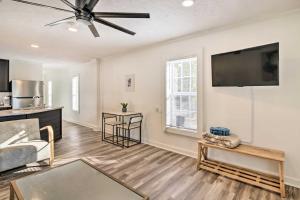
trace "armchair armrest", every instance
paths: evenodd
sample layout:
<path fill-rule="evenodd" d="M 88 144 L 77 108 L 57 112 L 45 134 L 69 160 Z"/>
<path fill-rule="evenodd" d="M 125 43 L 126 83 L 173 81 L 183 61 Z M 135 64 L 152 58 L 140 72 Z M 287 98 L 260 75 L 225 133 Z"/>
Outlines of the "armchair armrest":
<path fill-rule="evenodd" d="M 54 158 L 54 132 L 52 126 L 46 126 L 42 128 L 41 127 L 40 131 L 47 130 L 48 134 L 48 139 L 50 146 L 50 152 L 49 165 L 51 166 L 53 164 Z"/>
<path fill-rule="evenodd" d="M 41 127 L 40 131 L 47 130 L 48 134 L 48 139 L 49 143 L 54 140 L 54 132 L 52 126 L 46 126 L 42 128 Z"/>

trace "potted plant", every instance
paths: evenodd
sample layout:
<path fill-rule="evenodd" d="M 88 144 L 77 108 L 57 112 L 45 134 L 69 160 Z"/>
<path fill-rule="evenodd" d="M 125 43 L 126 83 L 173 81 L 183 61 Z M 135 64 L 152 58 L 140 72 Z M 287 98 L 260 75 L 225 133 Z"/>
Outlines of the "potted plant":
<path fill-rule="evenodd" d="M 127 109 L 128 103 L 121 103 L 122 107 L 122 112 L 127 112 Z"/>

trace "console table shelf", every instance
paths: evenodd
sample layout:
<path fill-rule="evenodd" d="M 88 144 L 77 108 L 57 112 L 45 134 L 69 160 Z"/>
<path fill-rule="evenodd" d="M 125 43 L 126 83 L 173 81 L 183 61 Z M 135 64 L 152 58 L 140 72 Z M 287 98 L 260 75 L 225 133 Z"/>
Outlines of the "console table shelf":
<path fill-rule="evenodd" d="M 280 193 L 282 198 L 286 197 L 285 196 L 284 173 L 284 152 L 276 150 L 269 149 L 263 148 L 247 145 L 241 145 L 235 149 L 231 149 L 222 147 L 209 143 L 204 140 L 200 140 L 198 143 L 198 161 L 197 168 L 198 170 L 203 169 L 233 179 L 249 184 L 269 190 L 275 192 Z M 275 176 L 249 169 L 237 166 L 214 160 L 208 158 L 208 148 L 220 149 L 225 151 L 234 152 L 246 155 L 249 155 L 266 159 L 276 161 L 278 162 L 279 176 Z"/>

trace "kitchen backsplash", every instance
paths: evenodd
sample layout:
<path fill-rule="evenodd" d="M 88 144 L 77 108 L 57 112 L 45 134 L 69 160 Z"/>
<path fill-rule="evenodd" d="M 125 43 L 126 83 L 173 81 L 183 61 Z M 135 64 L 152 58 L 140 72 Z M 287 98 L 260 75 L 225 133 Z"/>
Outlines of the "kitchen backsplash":
<path fill-rule="evenodd" d="M 12 94 L 10 93 L 4 92 L 0 92 L 0 105 L 3 101 L 3 99 L 5 96 L 9 96 Z"/>

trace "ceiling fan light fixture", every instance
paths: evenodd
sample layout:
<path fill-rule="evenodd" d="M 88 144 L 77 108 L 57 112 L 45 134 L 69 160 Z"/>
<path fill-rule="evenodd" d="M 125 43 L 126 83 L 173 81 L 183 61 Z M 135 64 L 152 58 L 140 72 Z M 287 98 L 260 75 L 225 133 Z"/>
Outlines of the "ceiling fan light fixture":
<path fill-rule="evenodd" d="M 35 44 L 34 44 L 29 45 L 33 48 L 39 48 L 39 45 Z"/>
<path fill-rule="evenodd" d="M 44 25 L 50 27 L 65 23 L 69 23 L 68 29 L 68 30 L 75 33 L 77 28 L 73 29 L 74 28 L 70 23 L 73 23 L 76 19 L 76 27 L 83 25 L 88 26 L 88 27 L 95 37 L 99 37 L 99 34 L 94 24 L 94 23 L 98 23 L 112 28 L 130 35 L 135 35 L 136 33 L 132 31 L 106 20 L 101 18 L 150 18 L 150 13 L 139 13 L 117 12 L 93 12 L 94 7 L 98 4 L 99 0 L 76 0 L 75 5 L 69 2 L 69 0 L 60 0 L 69 7 L 69 10 L 65 9 L 51 6 L 43 4 L 32 2 L 29 0 L 11 0 L 13 1 L 29 5 L 34 6 L 49 8 L 65 12 L 72 13 L 73 15 L 69 17 Z M 31 45 L 32 48 L 38 48 L 38 45 Z"/>
<path fill-rule="evenodd" d="M 183 0 L 182 2 L 182 6 L 186 7 L 190 7 L 194 5 L 194 0 Z"/>
<path fill-rule="evenodd" d="M 71 27 L 70 27 L 67 29 L 71 32 L 78 32 L 78 29 Z"/>

